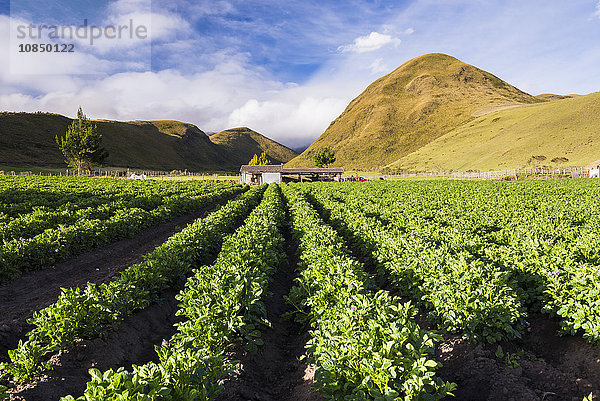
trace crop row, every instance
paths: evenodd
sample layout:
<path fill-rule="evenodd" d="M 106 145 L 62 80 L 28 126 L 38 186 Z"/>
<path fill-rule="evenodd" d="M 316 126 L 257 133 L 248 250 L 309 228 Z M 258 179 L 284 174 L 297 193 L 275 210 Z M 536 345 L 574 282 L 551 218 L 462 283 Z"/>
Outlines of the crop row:
<path fill-rule="evenodd" d="M 50 212 L 68 204 L 71 210 L 76 210 L 80 208 L 91 207 L 114 201 L 124 201 L 133 206 L 148 209 L 151 204 L 159 204 L 164 197 L 181 194 L 189 191 L 199 193 L 205 190 L 207 183 L 190 181 L 184 182 L 156 181 L 139 181 L 76 177 L 72 178 L 28 176 L 22 177 L 14 177 L 0 176 L 0 224 L 4 224 L 12 218 L 38 210 Z"/>
<path fill-rule="evenodd" d="M 240 218 L 247 215 L 258 203 L 264 191 L 263 186 L 250 190 L 203 219 L 199 219 L 171 237 L 166 242 L 144 257 L 144 261 L 129 267 L 107 284 L 96 285 L 90 282 L 84 289 L 76 288 L 64 289 L 56 302 L 48 307 L 37 312 L 27 321 L 36 327 L 27 334 L 27 341 L 20 341 L 16 349 L 9 351 L 9 356 L 12 362 L 2 366 L 3 374 L 11 376 L 13 382 L 22 382 L 30 380 L 52 365 L 46 361 L 48 355 L 73 344 L 75 340 L 80 338 L 89 339 L 117 326 L 124 318 L 154 302 L 160 292 L 170 287 L 199 264 L 206 263 L 218 252 L 218 248 L 225 235 L 233 230 L 240 222 Z"/>
<path fill-rule="evenodd" d="M 273 272 L 285 258 L 281 228 L 285 216 L 280 191 L 277 186 L 271 185 L 267 190 L 262 202 L 250 215 L 242 227 L 226 240 L 215 264 L 200 266 L 188 280 L 184 290 L 176 297 L 181 302 L 178 314 L 185 319 L 177 325 L 177 333 L 156 348 L 159 363 L 151 362 L 128 371 L 123 368 L 102 372 L 91 369 L 92 380 L 88 382 L 86 392 L 76 400 L 120 400 L 124 399 L 199 400 L 214 399 L 223 389 L 219 383 L 230 370 L 229 362 L 224 358 L 224 351 L 240 340 L 248 346 L 262 345 L 259 329 L 266 317 L 265 307 L 261 300 L 267 289 Z M 63 401 L 75 400 L 72 396 L 62 397 Z"/>
<path fill-rule="evenodd" d="M 336 228 L 343 232 L 363 254 L 371 259 L 381 274 L 402 294 L 422 303 L 430 310 L 429 318 L 443 329 L 450 331 L 461 331 L 469 338 L 480 341 L 494 342 L 521 336 L 523 316 L 521 305 L 518 298 L 507 283 L 507 274 L 502 274 L 482 263 L 465 251 L 458 254 L 451 254 L 447 249 L 428 246 L 410 232 L 401 231 L 385 225 L 380 221 L 364 214 L 364 204 L 354 202 L 351 196 L 344 197 L 344 204 L 332 198 L 326 190 L 319 191 L 313 187 L 313 193 L 322 207 L 330 213 L 330 219 Z"/>
<path fill-rule="evenodd" d="M 535 312 L 541 311 L 559 317 L 563 333 L 571 334 L 582 333 L 584 337 L 593 342 L 600 342 L 600 283 L 597 279 L 600 269 L 599 246 L 600 210 L 595 203 L 597 192 L 593 182 L 562 182 L 550 186 L 537 183 L 527 183 L 522 186 L 505 188 L 496 186 L 477 192 L 462 191 L 460 197 L 450 202 L 447 196 L 442 207 L 435 209 L 437 205 L 427 204 L 420 200 L 422 207 L 431 207 L 436 212 L 435 221 L 420 235 L 428 240 L 443 244 L 456 251 L 467 248 L 485 264 L 500 272 L 508 274 L 507 280 L 522 303 Z M 370 200 L 378 204 L 378 215 L 398 226 L 406 226 L 406 214 L 398 213 L 401 202 L 393 196 L 369 196 Z"/>
<path fill-rule="evenodd" d="M 397 183 L 363 187 L 358 191 L 350 185 L 339 188 L 336 197 L 375 220 L 390 233 L 395 233 L 406 244 L 417 243 L 424 250 L 413 256 L 420 259 L 431 249 L 441 249 L 453 259 L 466 254 L 471 262 L 502 278 L 510 298 L 518 300 L 522 310 L 541 311 L 560 318 L 563 332 L 573 334 L 580 332 L 592 342 L 600 341 L 600 283 L 597 278 L 600 271 L 598 253 L 600 223 L 595 206 L 582 208 L 585 200 L 595 196 L 588 183 L 559 182 L 551 186 L 534 183 L 507 186 L 498 184 L 493 186 L 488 183 L 458 185 L 454 183 L 429 188 L 426 183 Z M 520 325 L 512 325 L 516 329 L 520 329 Z"/>
<path fill-rule="evenodd" d="M 291 216 L 293 235 L 298 244 L 300 275 L 297 286 L 291 290 L 288 300 L 297 309 L 300 320 L 310 320 L 312 338 L 307 345 L 310 359 L 318 368 L 314 376 L 322 394 L 328 399 L 363 400 L 428 400 L 441 399 L 452 391 L 454 385 L 443 381 L 435 376 L 435 369 L 440 365 L 430 358 L 436 341 L 440 341 L 440 337 L 421 329 L 413 320 L 416 310 L 409 303 L 401 304 L 399 299 L 391 296 L 385 291 L 372 291 L 373 283 L 361 264 L 352 257 L 342 238 L 330 226 L 326 225 L 296 186 L 285 186 L 284 190 Z"/>
<path fill-rule="evenodd" d="M 107 220 L 80 220 L 71 225 L 47 230 L 40 234 L 28 239 L 23 238 L 15 239 L 3 243 L 0 252 L 0 282 L 8 281 L 17 277 L 23 272 L 49 267 L 70 257 L 115 241 L 124 238 L 131 237 L 144 229 L 169 220 L 174 216 L 201 209 L 218 201 L 240 192 L 241 187 L 227 187 L 216 191 L 190 197 L 178 197 L 150 211 L 137 208 L 118 210 Z"/>
<path fill-rule="evenodd" d="M 118 199 L 113 200 L 100 197 L 87 198 L 85 202 L 76 203 L 66 202 L 51 210 L 35 207 L 30 213 L 20 214 L 15 217 L 2 216 L 0 220 L 0 238 L 5 241 L 18 238 L 29 238 L 41 233 L 48 229 L 66 229 L 68 225 L 74 224 L 79 221 L 99 219 L 97 220 L 105 220 L 111 217 L 116 211 L 135 208 L 151 211 L 162 205 L 172 208 L 177 203 L 181 203 L 182 199 L 192 198 L 205 193 L 214 192 L 226 187 L 225 184 L 209 184 L 199 187 L 195 187 L 174 194 L 170 191 L 165 193 L 141 194 L 128 198 L 119 193 Z"/>

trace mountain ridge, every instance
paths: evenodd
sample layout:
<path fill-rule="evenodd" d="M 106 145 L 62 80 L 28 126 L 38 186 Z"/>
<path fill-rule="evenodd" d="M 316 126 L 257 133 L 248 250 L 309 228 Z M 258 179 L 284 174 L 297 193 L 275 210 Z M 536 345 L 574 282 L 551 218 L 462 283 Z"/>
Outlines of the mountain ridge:
<path fill-rule="evenodd" d="M 342 114 L 332 122 L 325 132 L 298 157 L 287 164 L 292 167 L 310 165 L 315 151 L 327 145 L 336 152 L 336 166 L 351 168 L 380 168 L 391 163 L 449 132 L 457 126 L 473 119 L 472 113 L 478 109 L 510 103 L 527 104 L 539 103 L 543 101 L 514 87 L 490 73 L 442 53 L 430 53 L 407 61 L 393 71 L 370 84 L 361 94 L 351 101 Z"/>
<path fill-rule="evenodd" d="M 579 96 L 570 96 L 542 103 L 497 111 L 477 118 L 468 123 L 458 127 L 414 152 L 392 163 L 388 167 L 393 169 L 430 171 L 435 170 L 458 171 L 477 170 L 482 171 L 534 166 L 563 167 L 586 166 L 600 157 L 600 139 L 597 134 L 600 130 L 600 92 L 590 94 Z"/>
<path fill-rule="evenodd" d="M 228 153 L 230 163 L 240 166 L 249 162 L 254 154 L 260 155 L 264 151 L 272 164 L 282 164 L 296 157 L 298 153 L 284 145 L 270 139 L 247 127 L 238 127 L 221 131 L 210 136 L 209 139 L 215 144 L 226 150 L 231 150 Z"/>
<path fill-rule="evenodd" d="M 130 121 L 118 121 L 102 119 L 92 119 L 103 138 L 103 145 L 110 153 L 105 165 L 113 167 L 127 167 L 167 171 L 172 170 L 221 171 L 238 172 L 240 166 L 237 162 L 247 157 L 242 149 L 235 146 L 224 147 L 215 142 L 195 125 L 174 120 Z M 10 166 L 28 165 L 54 167 L 66 167 L 64 159 L 55 142 L 55 135 L 63 136 L 73 120 L 60 114 L 48 113 L 0 112 L 0 164 Z M 275 142 L 252 130 L 254 137 L 265 143 L 269 143 L 271 148 Z"/>

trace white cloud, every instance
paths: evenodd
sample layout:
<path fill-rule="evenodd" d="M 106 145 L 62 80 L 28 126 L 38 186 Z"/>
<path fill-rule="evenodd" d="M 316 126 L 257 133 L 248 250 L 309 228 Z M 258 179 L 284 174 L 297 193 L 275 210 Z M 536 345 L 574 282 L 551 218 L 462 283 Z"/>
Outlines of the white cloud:
<path fill-rule="evenodd" d="M 392 44 L 397 47 L 401 42 L 401 40 L 397 38 L 393 38 L 391 35 L 378 33 L 379 32 L 372 32 L 368 35 L 356 38 L 352 44 L 345 45 L 338 47 L 338 51 L 343 53 L 348 52 L 361 53 L 373 51 L 377 50 L 387 45 Z"/>
<path fill-rule="evenodd" d="M 198 17 L 208 15 L 222 15 L 234 12 L 235 8 L 230 2 L 226 1 L 202 1 L 197 3 L 193 3 L 190 8 L 190 12 L 194 14 L 192 15 L 197 18 Z"/>
<path fill-rule="evenodd" d="M 596 11 L 594 15 L 595 15 L 595 16 L 600 18 L 600 0 L 599 0 L 596 6 Z"/>
<path fill-rule="evenodd" d="M 191 16 L 153 9 L 162 17 L 150 16 L 153 29 L 158 26 L 161 39 L 154 47 L 155 54 L 169 55 L 163 71 L 113 73 L 126 70 L 121 59 L 98 55 L 94 58 L 76 60 L 84 69 L 99 63 L 108 63 L 101 68 L 108 73 L 102 76 L 36 75 L 9 74 L 8 63 L 0 63 L 0 109 L 16 111 L 48 111 L 73 116 L 80 104 L 90 117 L 122 120 L 145 119 L 174 119 L 192 123 L 206 131 L 218 131 L 235 126 L 248 126 L 289 146 L 305 145 L 320 135 L 343 110 L 377 75 L 386 73 L 413 57 L 430 52 L 443 52 L 487 70 L 531 92 L 584 93 L 599 89 L 600 45 L 592 40 L 597 24 L 578 23 L 590 19 L 590 7 L 597 5 L 595 1 L 578 8 L 557 0 L 550 8 L 539 2 L 508 0 L 504 3 L 457 0 L 461 7 L 438 0 L 416 0 L 400 14 L 390 16 L 385 25 L 352 28 L 343 39 L 333 33 L 344 31 L 344 24 L 320 16 L 301 33 L 311 43 L 325 36 L 334 54 L 338 43 L 350 43 L 340 47 L 334 57 L 317 59 L 323 66 L 304 82 L 298 84 L 276 81 L 262 66 L 252 66 L 250 55 L 223 49 L 231 43 L 180 30 Z M 141 0 L 119 0 L 106 16 L 125 16 L 139 11 L 136 4 Z M 10 19 L 0 15 L 0 53 L 9 55 L 8 28 L 5 33 L 1 23 Z M 220 51 L 202 51 L 203 40 L 212 41 Z M 225 12 L 228 2 L 222 8 L 206 6 L 205 14 Z M 317 29 L 323 22 L 332 29 L 329 36 Z M 307 45 L 298 56 L 310 54 L 311 48 Z M 375 51 L 379 49 L 387 50 L 400 44 L 400 37 L 404 42 L 394 51 Z M 123 53 L 137 49 L 122 47 Z M 599 2 L 596 14 L 600 17 Z"/>
<path fill-rule="evenodd" d="M 380 74 L 389 71 L 389 67 L 384 63 L 383 58 L 376 58 L 369 66 L 369 68 L 372 74 Z"/>
<path fill-rule="evenodd" d="M 152 44 L 177 43 L 187 40 L 194 31 L 182 16 L 163 10 L 153 12 L 150 0 L 119 0 L 109 4 L 99 19 L 84 26 L 74 25 L 54 25 L 22 18 L 18 18 L 0 15 L 0 31 L 7 31 L 0 39 L 0 46 L 10 46 L 10 62 L 11 70 L 23 74 L 108 74 L 120 71 L 147 71 L 151 66 Z M 15 52 L 19 44 L 53 44 L 52 49 L 61 47 L 60 43 L 73 44 L 72 52 Z"/>
<path fill-rule="evenodd" d="M 310 87 L 269 80 L 262 71 L 249 67 L 245 55 L 227 55 L 216 54 L 206 56 L 221 60 L 215 67 L 207 71 L 193 74 L 184 74 L 175 70 L 166 70 L 158 72 L 132 72 L 116 74 L 100 79 L 87 80 L 57 76 L 58 81 L 65 80 L 71 83 L 47 87 L 41 95 L 26 95 L 21 88 L 25 81 L 18 75 L 2 71 L 0 75 L 1 86 L 14 88 L 8 92 L 0 91 L 0 110 L 21 111 L 31 112 L 41 110 L 73 116 L 80 104 L 90 118 L 125 120 L 140 120 L 172 119 L 194 123 L 205 131 L 218 131 L 236 126 L 249 126 L 275 140 L 291 146 L 305 145 L 320 135 L 334 118 L 339 115 L 350 99 L 336 88 L 317 85 Z M 42 82 L 43 76 L 31 76 L 32 80 Z"/>
<path fill-rule="evenodd" d="M 268 136 L 271 132 L 272 138 L 281 140 L 293 147 L 304 145 L 315 140 L 339 114 L 343 111 L 347 104 L 347 99 L 335 97 L 317 97 L 306 95 L 297 99 L 298 91 L 291 89 L 277 94 L 273 99 L 262 101 L 255 99 L 250 99 L 242 106 L 232 111 L 226 124 L 230 127 L 247 126 Z"/>

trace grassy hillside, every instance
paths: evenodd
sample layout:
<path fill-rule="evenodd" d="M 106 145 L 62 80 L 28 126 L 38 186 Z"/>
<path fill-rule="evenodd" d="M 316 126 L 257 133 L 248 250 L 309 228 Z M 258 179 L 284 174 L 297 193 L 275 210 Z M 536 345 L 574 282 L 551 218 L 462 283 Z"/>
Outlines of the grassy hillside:
<path fill-rule="evenodd" d="M 418 57 L 407 62 L 389 74 L 372 83 L 366 90 L 350 103 L 346 109 L 308 149 L 289 163 L 290 167 L 311 165 L 313 152 L 327 145 L 335 150 L 337 159 L 335 165 L 350 168 L 373 168 L 385 166 L 417 150 L 462 124 L 474 118 L 473 114 L 491 107 L 538 103 L 543 101 L 519 90 L 491 74 L 446 55 L 436 53 Z"/>
<path fill-rule="evenodd" d="M 228 159 L 228 163 L 239 166 L 243 164 L 247 164 L 255 154 L 259 155 L 264 151 L 273 164 L 285 163 L 297 156 L 296 152 L 246 127 L 224 130 L 209 137 L 211 141 L 225 151 Z"/>
<path fill-rule="evenodd" d="M 600 92 L 584 96 L 570 96 L 544 103 L 503 110 L 487 114 L 459 127 L 429 144 L 391 164 L 391 167 L 413 170 L 492 170 L 534 165 L 563 166 L 584 166 L 600 158 Z"/>
<path fill-rule="evenodd" d="M 570 95 L 544 94 L 540 94 L 535 96 L 538 99 L 544 101 L 551 101 L 560 100 L 577 97 L 581 95 L 572 94 Z"/>
<path fill-rule="evenodd" d="M 141 121 L 123 122 L 104 120 L 94 120 L 99 132 L 103 137 L 103 145 L 110 153 L 105 165 L 113 167 L 127 167 L 160 170 L 225 171 L 238 172 L 241 164 L 246 164 L 255 153 L 266 152 L 274 163 L 284 163 L 296 156 L 297 153 L 247 128 L 239 128 L 218 133 L 209 138 L 206 134 L 194 125 L 176 121 Z M 55 141 L 55 135 L 63 136 L 72 120 L 61 115 L 46 113 L 0 113 L 0 166 L 26 166 L 67 167 Z"/>
<path fill-rule="evenodd" d="M 159 170 L 184 169 L 201 170 L 220 170 L 227 166 L 224 152 L 213 144 L 203 132 L 193 125 L 174 121 L 145 121 L 123 122 L 100 120 L 96 121 L 99 133 L 103 135 L 103 146 L 110 152 L 106 164 L 110 166 L 143 168 Z M 0 118 L 0 164 L 9 165 L 25 165 L 65 166 L 62 155 L 58 149 L 54 139 L 56 135 L 63 136 L 72 120 L 61 115 L 42 113 L 1 113 Z"/>

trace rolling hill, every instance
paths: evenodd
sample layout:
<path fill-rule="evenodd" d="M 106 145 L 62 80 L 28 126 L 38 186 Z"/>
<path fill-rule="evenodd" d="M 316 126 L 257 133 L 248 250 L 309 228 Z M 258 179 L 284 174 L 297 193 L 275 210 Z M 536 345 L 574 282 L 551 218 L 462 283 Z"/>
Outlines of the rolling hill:
<path fill-rule="evenodd" d="M 600 92 L 582 96 L 568 96 L 543 103 L 502 110 L 487 114 L 457 128 L 408 155 L 391 164 L 390 167 L 412 170 L 425 170 L 429 171 L 442 170 L 493 170 L 535 165 L 560 166 L 584 166 L 600 157 Z"/>
<path fill-rule="evenodd" d="M 539 103 L 547 99 L 538 99 L 514 87 L 489 73 L 444 54 L 435 53 L 421 56 L 408 61 L 389 74 L 377 80 L 349 104 L 345 110 L 307 150 L 287 164 L 291 167 L 312 165 L 312 153 L 326 145 L 335 150 L 337 160 L 334 165 L 350 168 L 376 168 L 385 166 L 417 150 L 472 119 L 477 112 L 492 109 Z"/>
<path fill-rule="evenodd" d="M 239 166 L 248 163 L 254 154 L 260 155 L 264 151 L 273 164 L 278 164 L 285 163 L 297 156 L 298 153 L 246 127 L 240 127 L 226 130 L 214 134 L 209 137 L 212 142 L 226 152 L 227 159 L 230 164 Z"/>
<path fill-rule="evenodd" d="M 243 140 L 214 142 L 202 131 L 194 125 L 176 121 L 140 121 L 124 122 L 104 120 L 93 120 L 103 138 L 103 145 L 110 154 L 105 164 L 112 167 L 127 167 L 157 170 L 187 169 L 194 171 L 239 171 L 240 164 L 249 161 L 252 156 L 248 157 L 249 148 Z M 28 165 L 54 167 L 65 167 L 64 160 L 55 142 L 55 135 L 63 136 L 72 120 L 62 115 L 46 113 L 6 113 L 0 113 L 0 164 L 10 166 Z M 281 162 L 285 162 L 297 154 L 284 153 L 279 147 L 284 147 L 253 131 L 249 135 L 256 145 L 253 150 L 262 149 Z"/>

